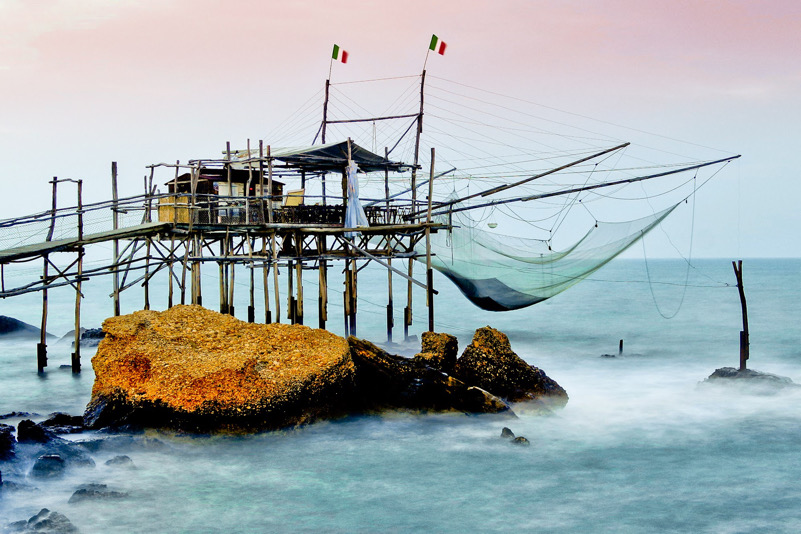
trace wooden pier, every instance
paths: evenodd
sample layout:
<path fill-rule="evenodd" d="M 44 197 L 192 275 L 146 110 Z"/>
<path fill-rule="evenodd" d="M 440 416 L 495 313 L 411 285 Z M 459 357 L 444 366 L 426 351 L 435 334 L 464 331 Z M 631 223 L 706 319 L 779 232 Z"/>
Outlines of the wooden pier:
<path fill-rule="evenodd" d="M 72 372 L 80 373 L 80 315 L 83 283 L 98 276 L 113 276 L 113 313 L 119 316 L 121 294 L 134 286 L 143 287 L 143 309 L 149 309 L 153 301 L 149 283 L 158 272 L 167 274 L 166 308 L 178 303 L 203 305 L 202 271 L 217 273 L 220 311 L 234 316 L 235 266 L 247 266 L 249 294 L 246 320 L 256 322 L 256 300 L 263 302 L 264 316 L 258 321 L 304 324 L 307 298 L 317 299 L 317 327 L 325 329 L 329 318 L 329 270 L 338 265 L 343 273 L 344 334 L 357 334 L 358 271 L 372 261 L 388 269 L 387 339 L 392 341 L 394 324 L 393 277 L 404 278 L 408 292 L 403 313 L 404 336 L 408 337 L 412 319 L 412 289 L 415 284 L 425 289 L 429 313 L 428 330 L 434 330 L 434 291 L 429 242 L 431 233 L 448 227 L 431 219 L 434 177 L 433 152 L 426 200 L 417 201 L 417 166 L 400 163 L 367 151 L 349 141 L 291 150 L 276 150 L 259 142 L 259 148 L 233 152 L 227 142 L 224 158 L 150 165 L 143 195 L 125 198 L 118 197 L 118 172 L 116 162 L 111 167 L 111 200 L 94 204 L 82 203 L 82 181 L 53 179 L 52 208 L 45 212 L 0 222 L 0 299 L 37 291 L 42 295 L 41 339 L 37 348 L 37 367 L 42 373 L 47 365 L 46 333 L 48 313 L 48 289 L 71 285 L 75 291 L 75 346 L 72 358 Z M 349 203 L 361 203 L 349 194 L 348 162 L 367 172 L 384 172 L 386 197 L 364 203 L 367 226 L 346 226 Z M 7 286 L 6 266 L 33 261 L 42 261 L 42 277 L 14 287 Z M 106 242 L 113 244 L 111 261 L 99 267 L 84 268 L 85 247 Z M 389 174 L 411 172 L 409 195 L 405 200 L 389 196 Z M 58 207 L 67 181 L 77 185 L 77 202 L 69 207 Z M 317 295 L 304 291 L 304 271 L 319 271 Z M 425 282 L 414 278 L 413 261 L 427 258 Z M 332 174 L 341 178 L 341 191 L 330 197 L 325 182 Z M 322 195 L 314 198 L 305 193 L 307 180 L 321 180 Z M 164 193 L 158 192 L 157 171 L 171 174 Z M 51 260 L 53 254 L 67 254 L 74 259 L 65 267 Z M 280 171 L 281 180 L 299 182 L 300 188 L 286 192 L 276 176 Z M 2 237 L 11 233 L 21 236 L 10 247 Z M 280 302 L 281 277 L 285 285 L 286 301 Z M 257 295 L 257 275 L 264 294 Z"/>

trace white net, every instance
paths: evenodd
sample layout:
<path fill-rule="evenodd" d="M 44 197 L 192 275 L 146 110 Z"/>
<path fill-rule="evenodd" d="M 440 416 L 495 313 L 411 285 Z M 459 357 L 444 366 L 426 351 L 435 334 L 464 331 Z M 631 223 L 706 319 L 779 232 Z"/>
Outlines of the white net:
<path fill-rule="evenodd" d="M 559 294 L 596 271 L 630 246 L 656 226 L 676 208 L 678 203 L 660 212 L 634 221 L 613 223 L 599 222 L 573 246 L 562 252 L 551 251 L 546 241 L 501 235 L 478 229 L 477 224 L 462 212 L 452 215 L 453 231 L 442 231 L 431 235 L 432 266 L 453 281 L 468 299 L 482 309 L 493 311 L 505 311 L 518 309 L 532 305 Z M 418 254 L 425 254 L 425 242 L 421 242 L 417 249 Z"/>

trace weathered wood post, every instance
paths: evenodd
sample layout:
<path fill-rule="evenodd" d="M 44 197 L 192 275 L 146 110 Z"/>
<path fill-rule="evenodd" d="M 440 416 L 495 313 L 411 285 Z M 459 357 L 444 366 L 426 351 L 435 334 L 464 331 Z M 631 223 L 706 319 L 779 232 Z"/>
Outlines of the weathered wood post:
<path fill-rule="evenodd" d="M 39 373 L 43 373 L 47 363 L 46 330 L 47 326 L 48 306 L 48 293 L 49 277 L 48 273 L 49 263 L 49 257 L 46 253 L 43 257 L 43 273 L 42 277 L 43 281 L 42 300 L 42 316 L 40 332 L 40 341 L 37 345 L 37 365 Z M 53 176 L 52 185 L 52 206 L 50 214 L 50 226 L 46 237 L 46 241 L 51 241 L 54 233 L 57 208 L 57 188 L 58 178 Z"/>
<path fill-rule="evenodd" d="M 391 267 L 392 257 L 391 239 L 387 238 L 387 262 L 390 267 L 387 271 L 388 277 L 388 290 L 387 319 L 387 338 L 388 342 L 392 342 L 393 329 L 394 323 L 393 295 L 392 282 L 392 271 Z M 389 172 L 388 168 L 385 168 L 385 197 L 386 201 L 385 208 L 385 218 L 384 222 L 388 227 L 391 223 L 390 216 L 390 203 L 389 182 L 388 178 Z M 385 158 L 387 161 L 389 152 L 387 147 L 385 147 Z"/>
<path fill-rule="evenodd" d="M 732 263 L 736 278 L 741 304 L 743 324 L 743 329 L 740 333 L 740 364 L 739 369 L 742 371 L 746 370 L 746 362 L 750 356 L 750 344 L 748 322 L 746 298 L 745 297 L 742 276 L 742 259 Z"/>
<path fill-rule="evenodd" d="M 428 330 L 434 333 L 434 306 L 433 283 L 433 273 L 431 257 L 431 248 L 430 233 L 433 193 L 434 172 L 435 160 L 435 148 L 431 146 L 431 155 L 429 185 L 427 212 L 425 235 L 426 241 L 426 252 L 427 280 L 426 289 L 428 312 Z"/>
<path fill-rule="evenodd" d="M 83 217 L 82 194 L 82 180 L 77 180 L 77 191 L 78 241 L 79 242 L 77 263 L 76 286 L 75 315 L 75 321 L 74 326 L 75 330 L 74 343 L 75 344 L 74 351 L 71 356 L 71 363 L 72 373 L 76 374 L 80 373 L 81 368 L 80 357 L 80 340 L 81 336 L 80 325 L 81 299 L 82 295 L 81 291 L 82 283 L 84 247 L 81 243 L 83 238 Z"/>
<path fill-rule="evenodd" d="M 113 263 L 113 269 L 112 273 L 113 283 L 113 310 L 114 316 L 120 316 L 120 309 L 119 278 L 119 240 L 115 238 L 112 243 Z M 113 229 L 117 230 L 119 226 L 118 193 L 117 171 L 117 162 L 112 162 L 111 174 L 112 184 L 112 219 Z"/>

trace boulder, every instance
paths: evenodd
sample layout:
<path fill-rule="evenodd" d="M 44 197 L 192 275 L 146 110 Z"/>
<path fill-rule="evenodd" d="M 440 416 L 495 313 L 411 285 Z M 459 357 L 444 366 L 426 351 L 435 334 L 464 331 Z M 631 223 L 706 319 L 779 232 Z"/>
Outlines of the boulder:
<path fill-rule="evenodd" d="M 67 517 L 62 514 L 43 508 L 40 512 L 33 516 L 27 521 L 23 520 L 12 523 L 6 527 L 8 532 L 35 532 L 55 534 L 70 534 L 80 532 L 70 521 Z"/>
<path fill-rule="evenodd" d="M 17 427 L 17 441 L 21 443 L 47 443 L 56 438 L 55 433 L 34 422 L 29 419 L 21 420 Z"/>
<path fill-rule="evenodd" d="M 81 486 L 74 492 L 68 501 L 69 505 L 90 500 L 116 500 L 128 497 L 128 493 L 110 490 L 106 484 L 89 483 Z"/>
<path fill-rule="evenodd" d="M 14 450 L 16 442 L 14 435 L 14 427 L 6 424 L 0 424 L 0 461 L 6 461 L 12 459 L 14 456 Z"/>
<path fill-rule="evenodd" d="M 378 411 L 386 409 L 406 409 L 428 411 L 457 411 L 471 413 L 497 413 L 510 412 L 509 406 L 500 399 L 478 387 L 474 387 L 414 360 L 390 354 L 370 342 L 352 336 L 347 339 L 351 350 L 351 357 L 356 367 L 356 391 L 353 408 L 360 411 Z"/>
<path fill-rule="evenodd" d="M 472 340 L 456 363 L 454 375 L 466 383 L 473 384 L 511 402 L 537 401 L 544 402 L 549 405 L 564 406 L 569 398 L 566 391 L 540 369 L 530 365 L 512 351 L 508 337 L 499 331 L 488 326 L 477 330 Z"/>
<path fill-rule="evenodd" d="M 46 478 L 55 478 L 60 476 L 64 473 L 66 466 L 65 460 L 56 454 L 47 454 L 39 457 L 34 463 L 29 474 L 33 478 L 37 478 L 41 479 Z"/>
<path fill-rule="evenodd" d="M 791 378 L 751 369 L 739 369 L 731 367 L 723 367 L 715 370 L 708 378 L 704 380 L 704 383 L 720 384 L 736 384 L 744 386 L 758 393 L 769 393 L 787 388 L 796 388 L 801 386 L 794 383 Z"/>
<path fill-rule="evenodd" d="M 507 427 L 503 427 L 501 433 L 501 438 L 511 440 L 515 438 L 515 434 L 512 431 L 512 430 Z"/>
<path fill-rule="evenodd" d="M 56 412 L 51 414 L 48 419 L 40 423 L 41 426 L 56 434 L 80 433 L 84 431 L 83 418 L 82 416 L 74 416 L 64 413 Z"/>
<path fill-rule="evenodd" d="M 92 360 L 95 378 L 91 399 L 84 415 L 84 423 L 91 428 L 130 424 L 153 427 L 166 427 L 196 432 L 276 429 L 300 424 L 342 413 L 353 387 L 355 371 L 346 340 L 326 331 L 299 325 L 247 323 L 201 307 L 180 305 L 163 312 L 145 311 L 107 319 L 102 325 L 106 334 Z"/>
<path fill-rule="evenodd" d="M 129 456 L 125 455 L 118 455 L 110 459 L 105 462 L 105 465 L 117 468 L 132 469 L 136 468 L 132 460 Z"/>
<path fill-rule="evenodd" d="M 458 351 L 458 341 L 455 336 L 445 333 L 424 332 L 422 335 L 421 352 L 415 355 L 413 359 L 418 362 L 452 375 L 456 363 Z"/>

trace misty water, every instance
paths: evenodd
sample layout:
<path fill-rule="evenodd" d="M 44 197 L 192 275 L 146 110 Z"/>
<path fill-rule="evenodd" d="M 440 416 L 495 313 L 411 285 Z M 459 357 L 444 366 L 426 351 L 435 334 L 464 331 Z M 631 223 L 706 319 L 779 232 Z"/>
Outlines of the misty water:
<path fill-rule="evenodd" d="M 63 478 L 49 482 L 25 478 L 29 464 L 10 472 L 0 463 L 4 478 L 37 486 L 36 491 L 0 491 L 0 525 L 30 517 L 44 507 L 64 513 L 82 532 L 510 532 L 801 532 L 801 392 L 793 388 L 774 392 L 698 384 L 716 368 L 738 365 L 740 305 L 729 260 L 695 261 L 684 297 L 685 263 L 674 261 L 648 261 L 616 260 L 586 281 L 554 299 L 520 311 L 493 314 L 473 307 L 443 277 L 435 277 L 437 330 L 456 334 L 463 349 L 475 329 L 488 324 L 505 332 L 519 356 L 543 369 L 570 393 L 569 405 L 550 416 L 536 416 L 519 409 L 515 419 L 455 414 L 361 416 L 246 437 L 181 435 L 148 430 L 146 446 L 114 445 L 93 453 L 97 467 L 72 470 Z M 743 264 L 752 342 L 750 367 L 801 381 L 801 260 L 748 260 Z M 69 363 L 69 342 L 49 344 L 50 365 L 44 378 L 36 375 L 35 341 L 16 342 L 0 341 L 0 414 L 13 411 L 81 413 L 89 398 L 93 377 L 86 349 L 83 372 L 78 378 L 58 365 Z M 369 267 L 359 274 L 359 337 L 385 342 L 386 273 Z M 83 326 L 96 327 L 111 310 L 109 279 L 87 282 Z M 52 291 L 49 331 L 59 336 L 71 329 L 74 292 Z M 76 487 L 93 481 L 130 494 L 126 499 L 67 504 Z M 0 313 L 38 325 L 41 302 L 37 295 L 0 301 Z M 531 447 L 515 446 L 499 437 L 504 425 L 530 440 Z M 415 335 L 426 326 L 423 293 L 415 293 Z M 137 469 L 125 470 L 103 464 L 120 453 L 131 457 Z M 247 311 L 245 274 L 238 279 L 237 314 Z M 123 305 L 129 311 L 141 306 L 141 294 L 123 293 Z M 410 356 L 420 347 L 414 343 L 399 343 L 388 350 Z M 342 334 L 341 310 L 331 308 L 330 330 Z M 396 323 L 401 324 L 401 284 L 395 281 Z M 213 298 L 215 277 L 204 278 L 206 294 Z M 623 356 L 603 359 L 602 354 L 617 355 L 618 339 L 625 339 Z M 73 440 L 93 439 L 96 432 L 67 436 Z M 310 277 L 306 298 L 316 290 Z M 317 324 L 311 309 L 305 323 Z M 162 287 L 152 292 L 166 301 Z M 342 302 L 332 290 L 331 302 Z"/>

